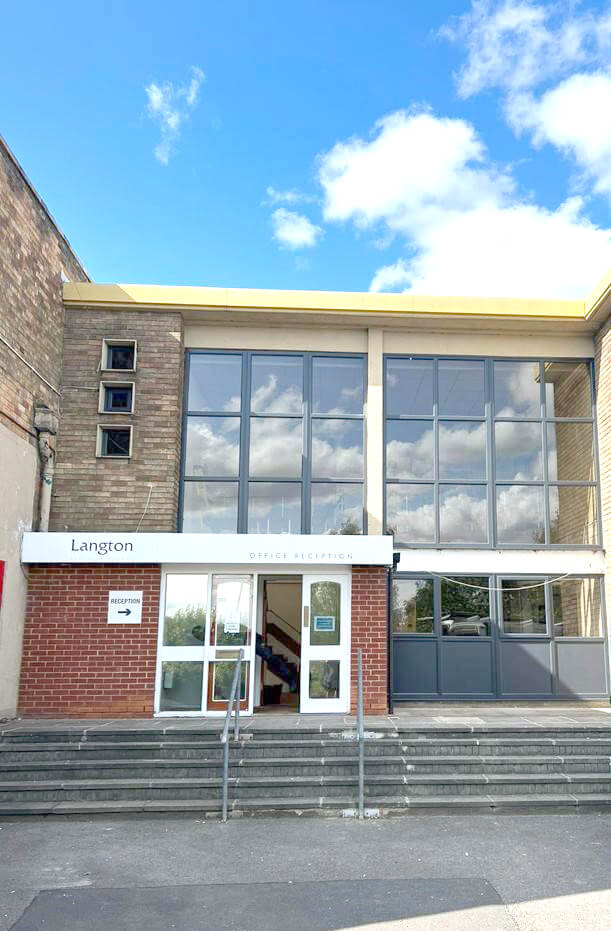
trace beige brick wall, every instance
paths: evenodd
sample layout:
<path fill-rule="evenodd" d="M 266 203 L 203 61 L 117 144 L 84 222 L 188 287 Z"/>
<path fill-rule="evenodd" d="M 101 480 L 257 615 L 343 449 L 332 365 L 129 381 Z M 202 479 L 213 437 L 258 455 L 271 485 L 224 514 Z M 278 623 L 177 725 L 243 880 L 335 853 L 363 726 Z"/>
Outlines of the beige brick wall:
<path fill-rule="evenodd" d="M 179 475 L 183 364 L 182 318 L 179 313 L 169 312 L 106 310 L 86 308 L 66 308 L 61 413 L 62 422 L 51 511 L 51 530 L 135 531 L 144 513 L 151 483 L 153 487 L 149 507 L 140 527 L 142 532 L 174 532 L 176 528 Z M 96 426 L 101 423 L 113 426 L 133 424 L 133 447 L 131 459 L 102 459 L 96 457 Z M 98 413 L 98 388 L 102 381 L 135 381 L 135 402 L 133 415 Z M 137 343 L 137 372 L 100 372 L 103 338 L 135 339 Z"/>
<path fill-rule="evenodd" d="M 606 581 L 605 588 L 607 623 L 611 623 L 611 580 L 608 575 L 611 564 L 611 386 L 611 321 L 609 321 L 595 337 L 595 369 L 597 422 L 599 457 L 600 483 L 603 543 L 606 553 Z"/>

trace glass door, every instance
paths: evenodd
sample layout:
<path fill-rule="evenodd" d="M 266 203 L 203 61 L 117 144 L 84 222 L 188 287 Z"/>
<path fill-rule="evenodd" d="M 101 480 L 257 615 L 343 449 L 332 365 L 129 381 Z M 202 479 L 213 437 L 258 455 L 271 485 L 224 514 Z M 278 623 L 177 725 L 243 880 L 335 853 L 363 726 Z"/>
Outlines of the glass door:
<path fill-rule="evenodd" d="M 206 653 L 204 645 L 207 622 L 209 594 L 209 575 L 204 573 L 167 572 L 162 593 L 163 608 L 160 623 L 161 627 L 158 654 L 157 687 L 155 706 L 156 711 L 163 714 L 201 714 Z"/>
<path fill-rule="evenodd" d="M 304 574 L 302 592 L 302 632 L 300 709 L 302 713 L 344 713 L 350 710 L 350 677 L 349 660 L 350 636 L 349 578 L 345 576 L 316 574 Z"/>
<path fill-rule="evenodd" d="M 253 575 L 215 574 L 212 578 L 209 635 L 208 642 L 210 646 L 207 683 L 207 711 L 226 711 L 240 647 L 243 653 L 240 701 L 240 710 L 252 714 L 251 687 L 250 681 L 254 646 L 254 637 L 252 631 L 253 609 Z"/>

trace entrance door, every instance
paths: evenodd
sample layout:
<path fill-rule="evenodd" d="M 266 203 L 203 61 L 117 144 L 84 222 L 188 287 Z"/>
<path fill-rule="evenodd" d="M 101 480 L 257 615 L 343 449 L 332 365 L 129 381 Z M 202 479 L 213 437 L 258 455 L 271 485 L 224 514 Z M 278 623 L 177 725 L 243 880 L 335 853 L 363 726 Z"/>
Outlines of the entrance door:
<path fill-rule="evenodd" d="M 350 674 L 349 663 L 350 637 L 349 576 L 304 573 L 302 592 L 302 621 L 300 711 L 304 713 L 344 713 L 350 710 Z"/>

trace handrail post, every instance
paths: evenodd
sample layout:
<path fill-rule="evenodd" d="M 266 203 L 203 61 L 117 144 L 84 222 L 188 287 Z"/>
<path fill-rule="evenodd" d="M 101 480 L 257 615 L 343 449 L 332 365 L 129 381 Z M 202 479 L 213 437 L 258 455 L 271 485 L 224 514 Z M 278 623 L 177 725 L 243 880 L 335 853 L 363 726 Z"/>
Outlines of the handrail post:
<path fill-rule="evenodd" d="M 358 815 L 359 819 L 364 819 L 364 736 L 363 713 L 363 681 L 362 658 L 362 649 L 357 649 L 357 737 L 359 749 L 358 772 Z"/>
<path fill-rule="evenodd" d="M 234 728 L 234 741 L 239 739 L 239 713 L 240 709 L 242 665 L 244 650 L 240 648 L 233 677 L 228 699 L 227 709 L 224 726 L 221 735 L 221 741 L 223 745 L 223 771 L 222 794 L 222 821 L 227 822 L 228 796 L 229 747 L 229 729 L 232 710 L 235 700 L 236 706 Z"/>

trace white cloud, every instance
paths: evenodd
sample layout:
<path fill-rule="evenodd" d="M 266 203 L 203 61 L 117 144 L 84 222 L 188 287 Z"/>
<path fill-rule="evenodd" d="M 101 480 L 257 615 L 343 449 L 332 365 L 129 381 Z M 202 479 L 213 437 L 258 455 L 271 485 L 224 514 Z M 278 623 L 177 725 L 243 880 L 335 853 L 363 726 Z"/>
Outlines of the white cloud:
<path fill-rule="evenodd" d="M 573 157 L 578 165 L 593 181 L 595 192 L 611 196 L 611 74 L 599 71 L 590 74 L 577 73 L 563 81 L 536 100 L 529 94 L 515 96 L 507 103 L 507 112 L 510 123 L 517 132 L 532 130 L 534 144 L 538 146 L 550 142 L 564 153 Z"/>
<path fill-rule="evenodd" d="M 203 71 L 197 67 L 191 67 L 191 80 L 185 85 L 176 85 L 171 82 L 166 82 L 159 84 L 153 82 L 145 88 L 147 99 L 147 114 L 160 127 L 161 139 L 154 150 L 155 157 L 162 165 L 167 165 L 170 157 L 174 150 L 183 124 L 189 119 L 189 115 L 196 105 L 198 100 L 200 86 L 205 79 Z"/>
<path fill-rule="evenodd" d="M 301 214 L 282 207 L 275 210 L 272 214 L 273 237 L 284 247 L 291 250 L 314 247 L 323 231 L 320 227 L 312 223 L 308 218 Z"/>
<path fill-rule="evenodd" d="M 507 0 L 501 3 L 475 0 L 469 12 L 441 30 L 441 35 L 464 45 L 467 55 L 466 62 L 457 77 L 458 93 L 465 98 L 487 89 L 499 88 L 503 96 L 503 108 L 508 123 L 518 134 L 529 130 L 536 147 L 548 142 L 574 160 L 585 177 L 593 179 L 595 193 L 611 195 L 611 75 L 609 68 L 611 48 L 611 7 L 604 12 L 580 9 L 577 5 L 539 4 L 526 0 Z"/>
<path fill-rule="evenodd" d="M 357 228 L 387 231 L 403 236 L 408 254 L 395 263 L 379 269 L 372 281 L 371 288 L 398 287 L 424 294 L 455 294 L 578 298 L 583 296 L 608 265 L 611 252 L 611 230 L 598 228 L 583 214 L 584 200 L 572 197 L 553 211 L 519 198 L 510 172 L 495 168 L 473 126 L 462 120 L 435 117 L 432 113 L 399 111 L 375 123 L 370 139 L 353 138 L 336 144 L 329 152 L 319 157 L 318 172 L 324 195 L 324 216 L 327 221 L 353 222 Z"/>
<path fill-rule="evenodd" d="M 465 45 L 468 59 L 457 77 L 458 89 L 461 96 L 468 97 L 485 89 L 495 87 L 513 91 L 536 86 L 565 74 L 568 70 L 586 63 L 598 63 L 611 45 L 611 12 L 590 11 L 576 12 L 576 5 L 540 4 L 527 0 L 504 0 L 500 3 L 489 0 L 473 0 L 470 10 L 439 31 L 441 36 Z"/>
<path fill-rule="evenodd" d="M 282 191 L 276 189 L 272 186 L 266 187 L 267 203 L 274 205 L 282 203 L 288 204 L 307 203 L 315 202 L 316 198 L 312 195 L 305 194 L 294 189 L 290 189 Z"/>

